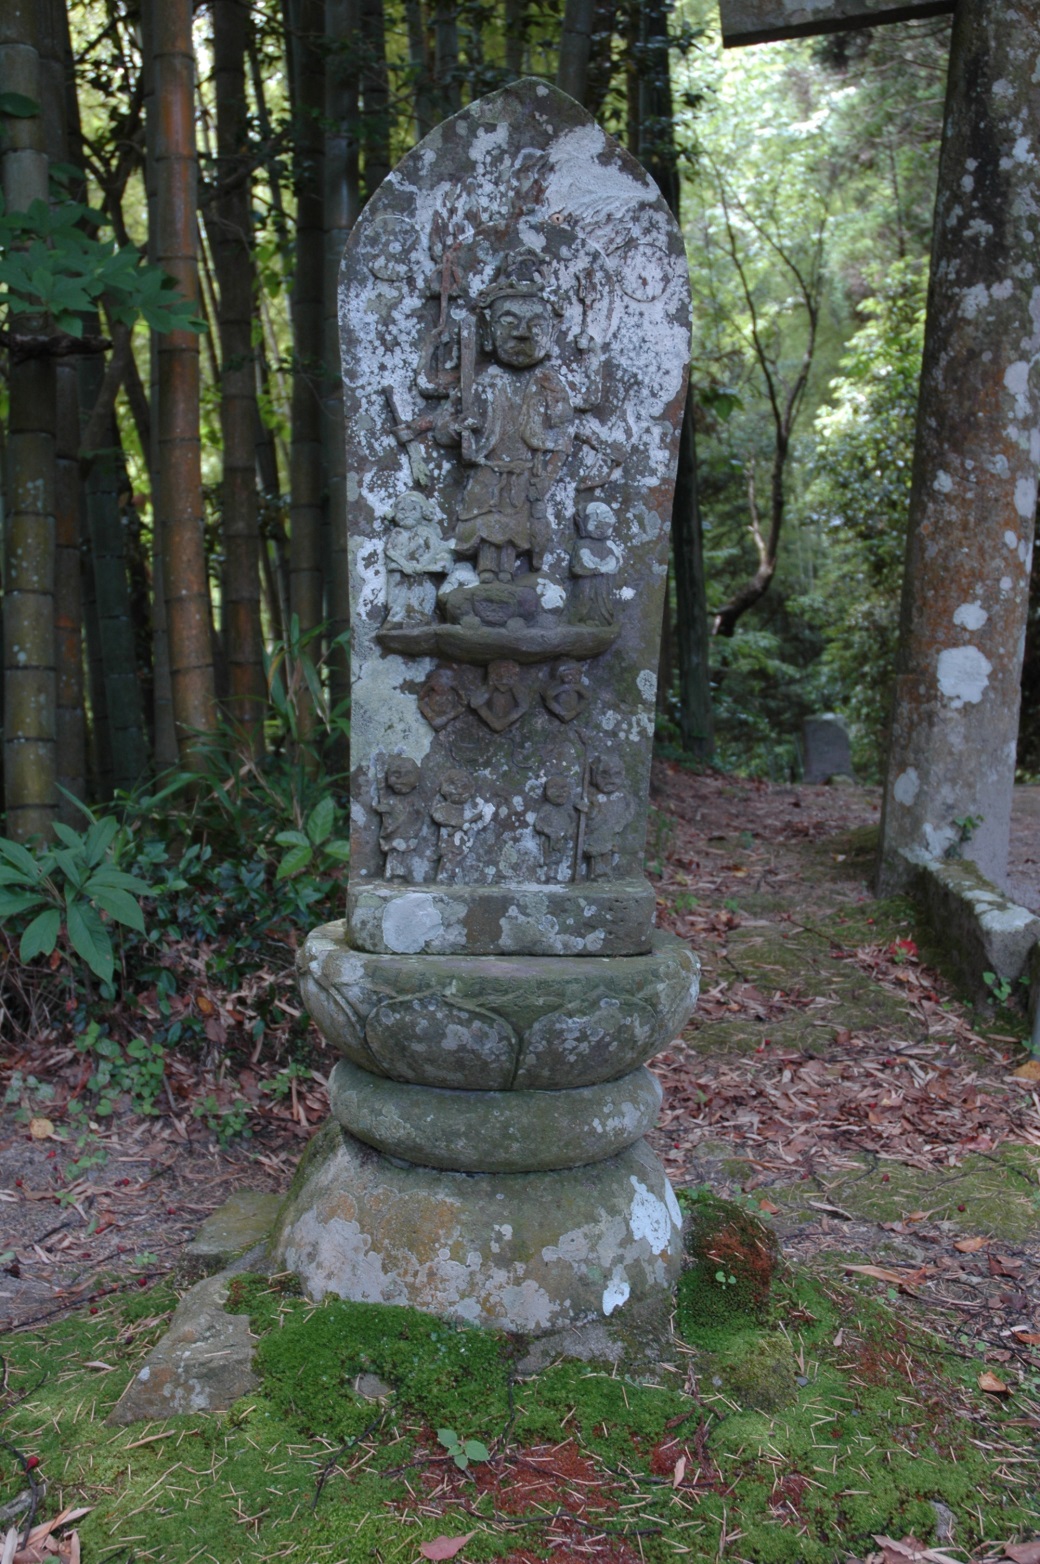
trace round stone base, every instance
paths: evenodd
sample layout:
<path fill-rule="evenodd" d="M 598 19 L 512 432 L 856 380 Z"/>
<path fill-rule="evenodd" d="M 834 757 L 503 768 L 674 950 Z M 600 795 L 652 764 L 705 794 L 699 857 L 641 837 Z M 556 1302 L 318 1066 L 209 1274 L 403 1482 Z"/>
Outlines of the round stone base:
<path fill-rule="evenodd" d="M 655 1124 L 662 1100 L 662 1086 L 648 1069 L 641 1067 L 616 1081 L 562 1091 L 483 1091 L 449 1090 L 402 1083 L 377 1076 L 341 1059 L 333 1069 L 328 1085 L 332 1114 L 351 1135 L 392 1157 L 427 1167 L 477 1173 L 521 1173 L 571 1168 L 613 1157 L 642 1138 Z"/>
<path fill-rule="evenodd" d="M 330 1120 L 310 1144 L 271 1241 L 275 1265 L 299 1274 L 306 1294 L 317 1300 L 329 1292 L 350 1300 L 413 1306 L 428 1313 L 545 1339 L 554 1354 L 632 1361 L 649 1356 L 666 1335 L 672 1295 L 682 1261 L 681 1214 L 660 1162 L 642 1141 L 610 1160 L 567 1171 L 518 1174 L 470 1174 L 421 1168 L 394 1161 L 362 1144 Z"/>

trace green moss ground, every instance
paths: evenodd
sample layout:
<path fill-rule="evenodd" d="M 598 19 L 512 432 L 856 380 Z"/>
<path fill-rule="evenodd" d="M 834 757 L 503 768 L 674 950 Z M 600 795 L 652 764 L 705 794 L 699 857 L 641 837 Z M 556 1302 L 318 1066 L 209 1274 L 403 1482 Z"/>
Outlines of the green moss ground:
<path fill-rule="evenodd" d="M 258 1280 L 240 1285 L 235 1306 L 250 1313 L 262 1388 L 227 1414 L 114 1429 L 102 1421 L 159 1331 L 172 1298 L 159 1291 L 8 1340 L 8 1399 L 25 1396 L 5 1414 L 5 1437 L 26 1453 L 38 1454 L 50 1483 L 46 1514 L 68 1503 L 93 1506 L 80 1527 L 85 1559 L 122 1563 L 266 1560 L 415 1561 L 420 1540 L 477 1528 L 463 1557 L 476 1562 L 544 1546 L 544 1510 L 519 1532 L 515 1515 L 504 1525 L 493 1488 L 515 1465 L 523 1447 L 571 1438 L 612 1493 L 607 1509 L 589 1503 L 587 1535 L 637 1528 L 644 1559 L 716 1558 L 725 1528 L 728 1556 L 769 1564 L 817 1564 L 868 1550 L 871 1533 L 933 1535 L 932 1499 L 942 1499 L 958 1517 L 961 1548 L 1040 1530 L 1038 1482 L 1020 1395 L 1005 1408 L 976 1388 L 979 1363 L 945 1355 L 932 1338 L 920 1338 L 875 1300 L 805 1278 L 781 1283 L 766 1324 L 738 1316 L 707 1327 L 679 1314 L 683 1331 L 661 1385 L 643 1386 L 580 1364 L 557 1365 L 522 1383 L 514 1380 L 515 1344 L 507 1337 L 449 1326 L 407 1310 L 334 1302 L 318 1308 Z M 493 1445 L 495 1462 L 453 1479 L 442 1502 L 419 1515 L 413 1495 L 424 1496 L 422 1474 L 447 1472 L 433 1431 L 444 1426 Z M 358 1372 L 377 1372 L 394 1390 L 383 1403 L 362 1402 L 350 1388 Z M 352 1439 L 317 1503 L 312 1510 L 316 1479 L 332 1452 Z M 4 1455 L 0 1503 L 19 1488 L 14 1463 Z M 668 1479 L 679 1455 L 687 1457 L 687 1478 L 676 1492 Z"/>

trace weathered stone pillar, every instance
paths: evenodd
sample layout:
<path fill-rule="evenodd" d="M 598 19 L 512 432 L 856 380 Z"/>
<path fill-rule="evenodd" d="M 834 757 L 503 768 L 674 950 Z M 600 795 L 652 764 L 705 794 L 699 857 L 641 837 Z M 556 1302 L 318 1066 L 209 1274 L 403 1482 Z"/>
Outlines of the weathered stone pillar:
<path fill-rule="evenodd" d="M 350 236 L 341 281 L 352 601 L 352 856 L 346 920 L 312 932 L 300 956 L 301 985 L 312 1016 L 343 1056 L 330 1078 L 333 1118 L 298 1177 L 278 1234 L 278 1257 L 312 1293 L 404 1304 L 541 1338 L 543 1351 L 614 1354 L 660 1335 L 681 1257 L 680 1214 L 660 1164 L 642 1139 L 656 1118 L 661 1092 L 644 1063 L 684 1025 L 696 993 L 697 962 L 682 944 L 653 930 L 654 896 L 642 870 L 661 610 L 689 337 L 689 285 L 681 235 L 649 177 L 576 103 L 541 82 L 525 81 L 478 102 L 433 132 L 379 189 Z"/>
<path fill-rule="evenodd" d="M 879 884 L 884 892 L 905 884 L 912 862 L 940 857 L 967 837 L 963 850 L 993 882 L 1002 883 L 1006 866 L 1040 446 L 1040 11 L 1026 0 L 961 0 L 956 11 L 939 183 L 892 734 L 885 790 Z"/>

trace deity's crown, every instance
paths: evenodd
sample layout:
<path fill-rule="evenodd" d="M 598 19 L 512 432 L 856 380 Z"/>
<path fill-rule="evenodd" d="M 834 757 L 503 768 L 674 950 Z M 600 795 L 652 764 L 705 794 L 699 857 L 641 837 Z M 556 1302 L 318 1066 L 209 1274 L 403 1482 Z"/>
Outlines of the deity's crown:
<path fill-rule="evenodd" d="M 482 309 L 487 309 L 495 300 L 507 297 L 538 297 L 550 302 L 550 290 L 546 275 L 544 258 L 527 246 L 506 253 L 500 261 L 496 276 L 489 285 L 479 296 L 478 303 Z"/>

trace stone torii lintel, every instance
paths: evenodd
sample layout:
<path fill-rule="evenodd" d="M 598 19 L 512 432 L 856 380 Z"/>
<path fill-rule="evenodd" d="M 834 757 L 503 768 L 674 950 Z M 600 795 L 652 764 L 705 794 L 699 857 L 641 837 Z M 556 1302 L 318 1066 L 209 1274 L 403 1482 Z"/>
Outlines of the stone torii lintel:
<path fill-rule="evenodd" d="M 849 30 L 873 25 L 919 19 L 953 13 L 956 0 L 720 0 L 720 17 L 724 47 L 736 47 Z"/>

